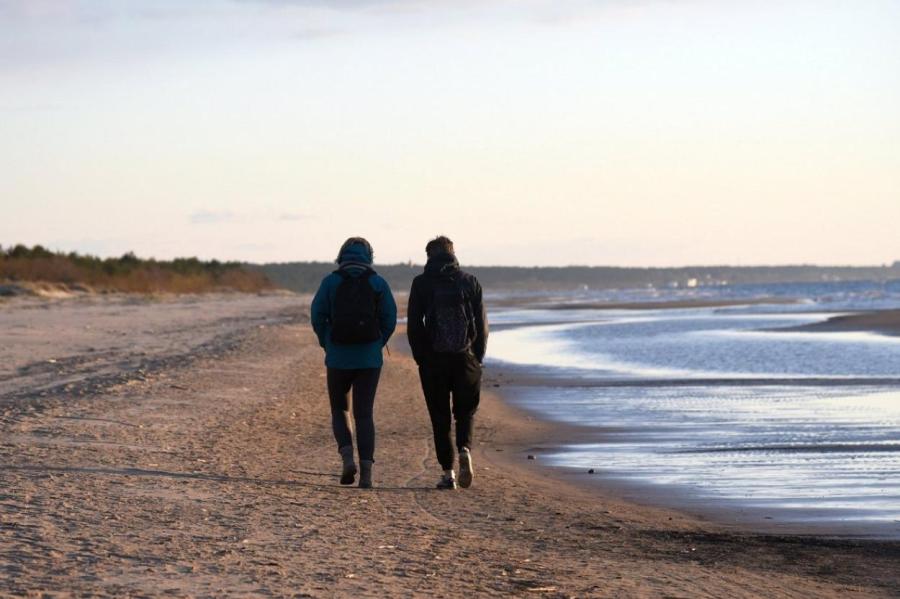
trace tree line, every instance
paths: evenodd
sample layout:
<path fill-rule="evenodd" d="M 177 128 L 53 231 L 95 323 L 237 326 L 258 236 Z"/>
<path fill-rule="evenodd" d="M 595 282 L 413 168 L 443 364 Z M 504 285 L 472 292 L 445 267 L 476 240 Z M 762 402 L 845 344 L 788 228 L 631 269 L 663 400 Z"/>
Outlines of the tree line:
<path fill-rule="evenodd" d="M 138 258 L 132 251 L 118 257 L 104 258 L 72 252 L 55 252 L 38 245 L 31 247 L 19 244 L 8 248 L 0 247 L 0 281 L 19 282 L 42 282 L 63 284 L 74 289 L 143 293 L 167 292 L 178 293 L 196 293 L 214 291 L 232 291 L 253 292 L 274 288 L 273 284 L 262 271 L 247 268 L 239 262 L 204 261 L 195 257 L 179 258 L 170 261 Z"/>
<path fill-rule="evenodd" d="M 30 247 L 21 244 L 0 249 L 0 281 L 51 282 L 75 287 L 82 286 L 99 291 L 192 293 L 222 290 L 253 292 L 279 287 L 301 293 L 313 293 L 323 278 L 337 267 L 332 262 L 301 262 L 254 264 L 213 260 L 205 261 L 192 257 L 169 260 L 141 259 L 131 251 L 119 257 L 102 258 L 86 254 L 55 252 L 38 245 Z M 813 283 L 837 281 L 884 281 L 900 279 L 900 260 L 891 265 L 866 267 L 798 265 L 788 266 L 706 266 L 667 268 L 636 268 L 601 266 L 535 267 L 485 266 L 464 267 L 477 276 L 485 288 L 491 290 L 550 290 L 655 288 L 784 283 Z M 398 291 L 409 288 L 414 277 L 422 272 L 422 265 L 406 263 L 375 266 L 379 273 Z"/>

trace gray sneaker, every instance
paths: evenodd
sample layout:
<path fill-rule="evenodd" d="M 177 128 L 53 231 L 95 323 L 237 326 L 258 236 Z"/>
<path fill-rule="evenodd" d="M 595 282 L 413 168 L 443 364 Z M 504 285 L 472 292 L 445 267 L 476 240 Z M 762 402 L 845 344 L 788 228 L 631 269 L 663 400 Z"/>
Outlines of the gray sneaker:
<path fill-rule="evenodd" d="M 460 487 L 464 488 L 468 488 L 471 486 L 474 475 L 471 454 L 468 449 L 465 449 L 459 453 L 459 478 L 458 482 Z"/>

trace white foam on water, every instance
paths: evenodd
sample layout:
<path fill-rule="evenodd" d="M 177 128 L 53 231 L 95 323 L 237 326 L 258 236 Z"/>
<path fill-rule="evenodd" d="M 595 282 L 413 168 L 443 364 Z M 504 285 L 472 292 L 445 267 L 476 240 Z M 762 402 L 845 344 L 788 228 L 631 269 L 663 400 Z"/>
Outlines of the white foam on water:
<path fill-rule="evenodd" d="M 714 337 L 724 337 L 747 340 L 752 339 L 777 342 L 793 340 L 816 343 L 863 343 L 886 344 L 900 344 L 900 336 L 891 336 L 873 332 L 857 331 L 764 331 L 724 329 L 724 330 L 697 332 L 693 334 Z"/>
<path fill-rule="evenodd" d="M 711 374 L 697 371 L 650 366 L 619 361 L 607 354 L 593 353 L 589 355 L 579 351 L 575 343 L 557 334 L 579 328 L 631 322 L 648 322 L 652 318 L 637 318 L 633 319 L 618 319 L 607 323 L 597 322 L 551 325 L 522 326 L 518 328 L 494 332 L 490 338 L 490 359 L 513 364 L 538 366 L 622 374 L 630 376 L 665 377 L 698 377 Z"/>

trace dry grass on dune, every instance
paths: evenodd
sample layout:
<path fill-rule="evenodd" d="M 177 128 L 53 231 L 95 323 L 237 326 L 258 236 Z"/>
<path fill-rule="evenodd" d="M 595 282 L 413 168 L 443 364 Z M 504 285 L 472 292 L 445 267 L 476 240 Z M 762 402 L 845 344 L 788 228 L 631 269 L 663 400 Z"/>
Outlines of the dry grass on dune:
<path fill-rule="evenodd" d="M 0 247 L 0 279 L 16 283 L 50 283 L 62 285 L 74 290 L 137 293 L 197 293 L 219 291 L 255 292 L 274 288 L 272 282 L 262 273 L 250 270 L 238 263 L 224 263 L 217 261 L 202 261 L 195 258 L 185 258 L 169 261 L 143 260 L 130 253 L 118 258 L 103 259 L 71 253 L 67 254 L 51 252 L 39 246 L 29 248 L 19 245 L 4 251 Z"/>

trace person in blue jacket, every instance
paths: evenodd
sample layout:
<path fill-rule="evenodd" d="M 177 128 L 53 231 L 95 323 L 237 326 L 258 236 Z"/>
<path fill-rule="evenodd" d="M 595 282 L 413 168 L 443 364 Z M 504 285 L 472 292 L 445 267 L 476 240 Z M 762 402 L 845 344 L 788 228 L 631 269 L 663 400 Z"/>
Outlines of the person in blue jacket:
<path fill-rule="evenodd" d="M 311 323 L 325 354 L 325 361 L 333 431 L 343 463 L 341 484 L 352 485 L 358 471 L 360 488 L 371 488 L 375 441 L 373 406 L 383 361 L 382 350 L 395 330 L 397 313 L 396 305 L 388 283 L 372 269 L 374 253 L 369 242 L 361 237 L 351 237 L 342 245 L 337 258 L 338 268 L 323 279 L 311 305 Z M 355 464 L 350 408 L 351 403 L 360 463 L 359 470 Z"/>

